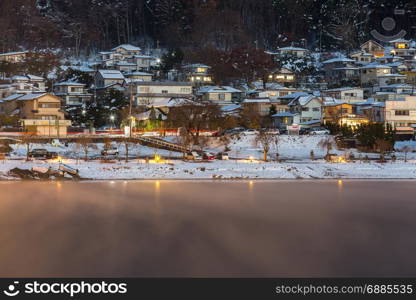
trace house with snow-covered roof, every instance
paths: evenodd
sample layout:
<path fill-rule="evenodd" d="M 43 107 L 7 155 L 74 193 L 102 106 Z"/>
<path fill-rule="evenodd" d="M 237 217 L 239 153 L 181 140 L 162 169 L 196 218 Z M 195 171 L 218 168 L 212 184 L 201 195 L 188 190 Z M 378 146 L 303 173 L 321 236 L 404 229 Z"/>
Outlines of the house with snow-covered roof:
<path fill-rule="evenodd" d="M 276 82 L 285 86 L 290 86 L 294 84 L 296 80 L 296 78 L 295 73 L 287 68 L 279 68 L 277 69 L 272 71 L 268 77 L 268 81 Z"/>
<path fill-rule="evenodd" d="M 356 60 L 345 57 L 336 57 L 322 62 L 324 72 L 326 81 L 332 83 L 332 84 L 336 83 L 340 83 L 346 81 L 358 80 L 359 76 L 359 69 L 356 64 Z"/>
<path fill-rule="evenodd" d="M 307 95 L 305 96 L 301 96 L 291 101 L 288 105 L 290 109 L 290 112 L 294 113 L 298 113 L 300 116 L 300 123 L 305 122 L 313 120 L 321 120 L 322 116 L 321 105 L 322 107 L 322 99 L 313 95 Z"/>
<path fill-rule="evenodd" d="M 86 89 L 86 85 L 82 83 L 70 81 L 64 81 L 66 82 L 61 82 L 54 85 L 54 94 L 59 97 L 63 99 L 65 106 L 80 106 L 88 102 L 92 98 L 92 94 L 88 93 Z"/>
<path fill-rule="evenodd" d="M 65 116 L 61 109 L 62 99 L 54 95 L 47 93 L 34 93 L 30 94 L 17 94 L 4 99 L 0 104 L 0 110 L 14 110 L 10 114 L 17 115 L 20 119 L 20 123 L 25 131 L 38 135 L 52 137 L 61 137 L 67 135 L 67 128 L 71 125 L 71 121 L 65 120 Z"/>
<path fill-rule="evenodd" d="M 10 62 L 11 63 L 15 63 L 24 62 L 29 52 L 30 51 L 16 51 L 14 52 L 0 53 L 0 61 Z"/>
<path fill-rule="evenodd" d="M 197 90 L 196 94 L 201 97 L 203 101 L 211 101 L 228 105 L 232 102 L 237 102 L 241 99 L 242 91 L 229 86 L 205 86 Z"/>
<path fill-rule="evenodd" d="M 278 54 L 282 56 L 293 56 L 301 58 L 307 56 L 307 54 L 310 52 L 307 49 L 299 47 L 290 46 L 288 47 L 281 47 L 277 49 Z"/>
<path fill-rule="evenodd" d="M 347 103 L 351 103 L 362 102 L 364 98 L 364 91 L 362 88 L 356 87 L 342 87 L 344 88 L 339 88 L 326 90 L 322 91 L 322 95 L 325 97 L 331 97 L 342 101 Z"/>
<path fill-rule="evenodd" d="M 124 75 L 118 70 L 98 70 L 95 75 L 95 80 L 96 88 L 104 88 L 110 85 L 114 84 L 118 84 L 122 85 L 124 83 L 125 79 Z"/>
<path fill-rule="evenodd" d="M 376 84 L 378 80 L 378 76 L 390 74 L 392 73 L 392 68 L 389 66 L 376 63 L 378 62 L 373 62 L 373 63 L 360 67 L 360 80 L 362 85 L 372 85 Z"/>
<path fill-rule="evenodd" d="M 213 81 L 212 74 L 211 76 L 210 71 L 211 67 L 207 65 L 199 63 L 195 63 L 193 64 L 188 64 L 182 67 L 185 76 L 184 80 L 186 80 L 190 81 L 196 85 L 204 85 L 211 84 Z"/>
<path fill-rule="evenodd" d="M 383 57 L 385 54 L 385 47 L 373 40 L 369 40 L 361 45 L 360 48 L 362 52 L 369 53 L 373 55 L 375 57 Z"/>

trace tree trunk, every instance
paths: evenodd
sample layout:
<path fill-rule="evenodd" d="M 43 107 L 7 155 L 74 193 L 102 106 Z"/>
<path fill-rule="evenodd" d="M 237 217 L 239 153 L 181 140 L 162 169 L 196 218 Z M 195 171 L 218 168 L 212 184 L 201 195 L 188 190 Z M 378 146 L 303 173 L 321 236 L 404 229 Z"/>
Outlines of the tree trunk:
<path fill-rule="evenodd" d="M 268 152 L 266 151 L 264 151 L 264 161 L 267 162 L 267 156 Z"/>
<path fill-rule="evenodd" d="M 129 148 L 127 143 L 125 145 L 125 149 L 126 150 L 125 153 L 126 151 L 125 160 L 126 164 L 128 161 Z"/>

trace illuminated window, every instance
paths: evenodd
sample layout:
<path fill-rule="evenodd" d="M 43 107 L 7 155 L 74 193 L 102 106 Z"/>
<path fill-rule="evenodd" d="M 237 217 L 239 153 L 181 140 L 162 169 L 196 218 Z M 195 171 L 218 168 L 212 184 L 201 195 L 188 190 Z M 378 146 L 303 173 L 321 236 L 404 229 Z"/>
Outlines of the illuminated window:
<path fill-rule="evenodd" d="M 197 67 L 197 72 L 200 73 L 205 73 L 206 72 L 206 68 L 203 68 L 199 67 L 198 69 Z"/>
<path fill-rule="evenodd" d="M 405 49 L 406 48 L 406 44 L 404 43 L 398 43 L 397 45 L 397 49 Z"/>

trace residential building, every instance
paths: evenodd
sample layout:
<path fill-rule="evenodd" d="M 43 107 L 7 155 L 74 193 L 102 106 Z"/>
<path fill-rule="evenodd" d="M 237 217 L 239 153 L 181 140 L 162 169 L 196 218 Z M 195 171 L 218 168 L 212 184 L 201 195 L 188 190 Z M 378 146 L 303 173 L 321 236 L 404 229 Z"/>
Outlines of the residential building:
<path fill-rule="evenodd" d="M 247 98 L 242 101 L 242 105 L 243 109 L 247 109 L 251 112 L 254 112 L 261 116 L 268 116 L 270 112 L 270 107 L 271 107 L 273 103 L 272 102 L 269 98 Z"/>
<path fill-rule="evenodd" d="M 350 55 L 351 59 L 354 59 L 357 65 L 366 65 L 372 62 L 374 57 L 372 54 L 366 52 L 360 51 L 359 51 Z"/>
<path fill-rule="evenodd" d="M 62 82 L 55 84 L 54 89 L 54 94 L 64 100 L 64 105 L 69 106 L 80 106 L 86 103 L 90 100 L 92 95 L 86 91 L 86 85 L 81 83 L 68 81 L 66 82 Z"/>
<path fill-rule="evenodd" d="M 307 49 L 303 48 L 290 46 L 291 47 L 284 47 L 278 48 L 278 52 L 280 55 L 281 56 L 293 56 L 301 58 L 307 56 L 309 52 Z"/>
<path fill-rule="evenodd" d="M 313 120 L 321 120 L 322 116 L 321 105 L 322 107 L 322 102 L 321 98 L 311 95 L 301 96 L 295 99 L 290 103 L 288 105 L 290 109 L 290 112 L 294 113 L 298 113 L 300 116 L 300 121 L 301 123 Z"/>
<path fill-rule="evenodd" d="M 387 86 L 391 84 L 402 84 L 406 83 L 407 76 L 401 74 L 395 73 L 391 74 L 387 74 L 378 76 L 378 86 Z"/>
<path fill-rule="evenodd" d="M 228 105 L 232 102 L 238 102 L 241 98 L 242 91 L 236 89 L 229 86 L 206 86 L 199 89 L 196 94 L 201 97 L 203 101 L 212 101 L 221 104 Z"/>
<path fill-rule="evenodd" d="M 67 128 L 71 125 L 71 121 L 65 119 L 61 106 L 62 99 L 54 95 L 46 93 L 37 93 L 35 94 L 19 94 L 13 95 L 3 100 L 0 104 L 2 111 L 14 109 L 12 114 L 20 117 L 20 121 L 24 130 L 33 134 L 52 137 L 61 137 L 67 135 Z"/>
<path fill-rule="evenodd" d="M 416 96 L 406 96 L 403 100 L 393 101 L 385 101 L 385 113 L 384 115 L 386 124 L 390 124 L 396 130 L 398 134 L 408 134 L 409 132 L 413 134 L 416 127 Z"/>
<path fill-rule="evenodd" d="M 343 102 L 349 103 L 362 102 L 364 98 L 364 92 L 362 88 L 354 87 L 343 87 L 345 88 L 341 88 L 326 90 L 322 92 L 323 96 L 328 97 L 332 97 L 336 99 L 340 100 Z"/>
<path fill-rule="evenodd" d="M 385 49 L 382 45 L 378 43 L 373 40 L 369 40 L 361 45 L 360 48 L 362 52 L 368 53 L 374 56 L 375 57 L 383 57 L 385 54 Z"/>
<path fill-rule="evenodd" d="M 361 84 L 364 85 L 373 85 L 377 83 L 378 81 L 378 77 L 383 75 L 387 75 L 392 73 L 392 68 L 386 65 L 383 65 L 375 63 L 372 63 L 367 65 L 360 68 L 360 76 Z"/>
<path fill-rule="evenodd" d="M 171 99 L 176 98 L 185 98 L 189 99 L 193 98 L 193 94 L 192 83 L 188 82 L 159 81 L 144 82 L 137 81 L 132 83 L 133 91 L 134 103 L 139 106 L 158 107 L 164 107 Z"/>
<path fill-rule="evenodd" d="M 205 85 L 209 84 L 213 82 L 212 76 L 209 72 L 209 71 L 211 67 L 204 64 L 202 64 L 196 63 L 198 64 L 194 64 L 184 65 L 183 69 L 185 73 L 185 80 L 190 81 L 196 84 L 197 85 Z"/>
<path fill-rule="evenodd" d="M 333 58 L 322 62 L 326 81 L 333 83 L 341 83 L 345 81 L 351 81 L 358 80 L 359 76 L 359 69 L 356 65 L 354 60 L 349 58 L 343 57 L 336 57 L 338 58 Z"/>
<path fill-rule="evenodd" d="M 45 79 L 41 77 L 33 75 L 26 75 L 24 76 L 20 75 L 16 75 L 4 81 L 4 83 L 0 84 L 0 99 L 4 98 L 10 95 L 18 93 L 23 94 L 33 93 L 44 92 L 46 88 Z"/>
<path fill-rule="evenodd" d="M 153 74 L 144 72 L 136 71 L 134 71 L 129 73 L 124 74 L 125 78 L 131 81 L 152 81 Z"/>
<path fill-rule="evenodd" d="M 277 82 L 278 83 L 289 86 L 294 84 L 295 82 L 295 73 L 290 70 L 286 68 L 281 68 L 274 70 L 269 76 L 269 81 Z"/>
<path fill-rule="evenodd" d="M 410 41 L 403 39 L 397 39 L 390 42 L 394 49 L 392 51 L 391 49 L 391 54 L 397 56 L 401 57 L 408 61 L 413 61 L 416 54 L 416 49 L 411 47 L 411 45 Z"/>
<path fill-rule="evenodd" d="M 95 80 L 96 88 L 105 88 L 109 86 L 114 84 L 118 84 L 122 85 L 124 83 L 125 79 L 124 75 L 118 70 L 98 70 L 95 75 Z"/>
<path fill-rule="evenodd" d="M 330 103 L 325 103 L 322 108 L 323 110 L 323 123 L 326 124 L 330 123 L 335 124 L 342 126 L 356 126 L 369 123 L 369 119 L 364 115 L 359 115 L 354 113 L 354 108 L 353 104 L 338 102 L 334 102 Z"/>
<path fill-rule="evenodd" d="M 18 52 L 14 52 L 0 53 L 0 61 L 4 61 L 13 63 L 24 62 L 29 52 L 27 51 L 16 51 Z"/>

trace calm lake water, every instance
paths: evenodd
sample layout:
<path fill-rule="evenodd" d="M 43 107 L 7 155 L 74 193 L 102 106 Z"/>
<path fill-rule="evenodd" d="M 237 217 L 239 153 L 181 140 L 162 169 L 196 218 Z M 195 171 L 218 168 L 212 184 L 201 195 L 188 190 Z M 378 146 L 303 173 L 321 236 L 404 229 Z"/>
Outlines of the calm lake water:
<path fill-rule="evenodd" d="M 0 277 L 87 277 L 91 276 L 154 277 L 190 276 L 199 277 L 219 277 L 342 276 L 416 276 L 416 181 L 282 181 L 226 182 L 198 181 L 119 181 L 115 182 L 64 182 L 60 183 L 40 182 L 0 182 Z"/>

